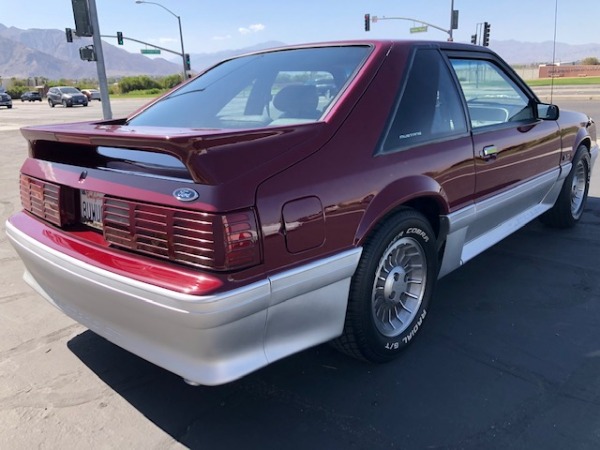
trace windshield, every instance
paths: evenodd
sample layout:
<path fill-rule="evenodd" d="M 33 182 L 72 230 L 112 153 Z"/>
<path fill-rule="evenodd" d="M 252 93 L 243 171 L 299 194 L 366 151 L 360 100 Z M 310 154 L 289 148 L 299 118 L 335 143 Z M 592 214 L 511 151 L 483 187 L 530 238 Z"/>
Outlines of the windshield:
<path fill-rule="evenodd" d="M 197 128 L 251 128 L 312 122 L 319 120 L 361 65 L 370 50 L 368 46 L 345 46 L 286 50 L 247 56 L 225 61 L 161 100 L 129 121 L 129 125 Z"/>
<path fill-rule="evenodd" d="M 81 92 L 76 89 L 71 87 L 61 88 L 61 92 L 67 94 L 77 94 Z"/>

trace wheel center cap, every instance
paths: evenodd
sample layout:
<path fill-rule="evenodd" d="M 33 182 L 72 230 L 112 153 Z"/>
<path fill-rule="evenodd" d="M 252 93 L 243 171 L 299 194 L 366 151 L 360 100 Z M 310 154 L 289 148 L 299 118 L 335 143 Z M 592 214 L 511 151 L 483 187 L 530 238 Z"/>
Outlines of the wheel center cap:
<path fill-rule="evenodd" d="M 408 283 L 408 275 L 403 267 L 394 267 L 389 273 L 386 278 L 384 288 L 384 295 L 385 299 L 396 304 L 400 302 L 402 294 L 406 291 Z"/>

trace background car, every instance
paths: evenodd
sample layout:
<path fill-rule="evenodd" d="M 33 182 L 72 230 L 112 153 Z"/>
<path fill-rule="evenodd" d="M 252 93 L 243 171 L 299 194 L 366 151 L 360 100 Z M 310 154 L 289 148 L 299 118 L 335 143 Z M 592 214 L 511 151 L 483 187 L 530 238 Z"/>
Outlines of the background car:
<path fill-rule="evenodd" d="M 12 107 L 12 100 L 10 95 L 4 92 L 2 93 L 0 93 L 0 106 L 3 106 L 8 108 L 9 109 L 13 108 Z"/>
<path fill-rule="evenodd" d="M 95 100 L 101 101 L 101 98 L 100 91 L 96 89 L 82 89 L 81 92 L 82 93 L 88 98 L 88 101 Z"/>
<path fill-rule="evenodd" d="M 31 102 L 34 101 L 40 101 L 41 103 L 42 99 L 41 94 L 37 91 L 28 91 L 24 93 L 23 93 L 20 98 L 22 102 L 27 101 Z"/>
<path fill-rule="evenodd" d="M 75 105 L 88 106 L 88 100 L 87 96 L 74 87 L 64 86 L 59 87 L 51 87 L 47 94 L 48 102 L 50 107 L 53 107 L 58 104 L 61 104 L 65 107 L 71 107 Z"/>
<path fill-rule="evenodd" d="M 416 339 L 430 315 L 430 304 L 438 280 L 536 218 L 557 229 L 575 226 L 584 212 L 592 167 L 598 156 L 595 122 L 586 115 L 541 102 L 527 84 L 495 53 L 484 47 L 444 42 L 370 40 L 288 47 L 233 58 L 217 65 L 124 119 L 38 126 L 21 129 L 30 147 L 19 177 L 23 210 L 9 217 L 4 230 L 25 264 L 30 285 L 66 314 L 116 344 L 195 383 L 213 385 L 232 381 L 279 359 L 327 341 L 348 355 L 371 362 L 389 362 Z M 319 85 L 336 85 L 335 92 L 319 96 Z M 492 267 L 489 276 L 502 277 L 504 267 Z"/>

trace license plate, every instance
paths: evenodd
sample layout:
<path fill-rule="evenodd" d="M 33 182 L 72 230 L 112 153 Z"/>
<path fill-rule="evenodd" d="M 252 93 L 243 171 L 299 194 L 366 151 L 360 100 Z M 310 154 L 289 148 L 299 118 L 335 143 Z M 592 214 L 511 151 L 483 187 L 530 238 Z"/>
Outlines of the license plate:
<path fill-rule="evenodd" d="M 103 229 L 102 220 L 103 194 L 91 191 L 81 190 L 80 193 L 80 208 L 81 222 L 87 225 L 101 230 Z"/>

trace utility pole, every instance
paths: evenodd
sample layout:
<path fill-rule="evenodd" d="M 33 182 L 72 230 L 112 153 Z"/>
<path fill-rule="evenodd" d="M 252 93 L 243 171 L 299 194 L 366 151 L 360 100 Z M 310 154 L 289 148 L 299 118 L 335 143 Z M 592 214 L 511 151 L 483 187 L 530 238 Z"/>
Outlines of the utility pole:
<path fill-rule="evenodd" d="M 100 30 L 96 4 L 96 0 L 88 0 L 90 17 L 93 33 L 93 42 L 96 59 L 97 71 L 104 119 L 108 120 L 112 119 L 112 114 L 110 102 L 108 94 L 108 85 L 104 60 L 102 46 L 101 34 Z"/>

